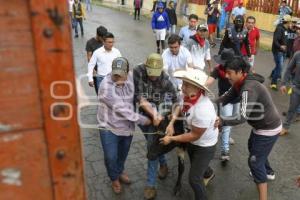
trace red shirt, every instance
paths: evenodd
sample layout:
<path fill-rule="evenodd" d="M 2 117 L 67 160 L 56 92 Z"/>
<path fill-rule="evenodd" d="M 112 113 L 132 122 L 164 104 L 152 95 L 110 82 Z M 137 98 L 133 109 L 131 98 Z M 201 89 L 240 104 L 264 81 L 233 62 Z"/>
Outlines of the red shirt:
<path fill-rule="evenodd" d="M 223 2 L 228 4 L 226 8 L 225 6 L 225 11 L 227 12 L 231 12 L 234 6 L 234 0 L 224 0 Z"/>
<path fill-rule="evenodd" d="M 250 46 L 251 54 L 252 55 L 256 55 L 257 52 L 256 47 L 256 43 L 258 39 L 259 41 L 260 36 L 260 32 L 258 28 L 254 27 L 251 31 L 248 32 L 248 38 Z M 241 51 L 242 55 L 247 55 L 246 48 L 245 50 L 245 45 L 243 45 Z"/>

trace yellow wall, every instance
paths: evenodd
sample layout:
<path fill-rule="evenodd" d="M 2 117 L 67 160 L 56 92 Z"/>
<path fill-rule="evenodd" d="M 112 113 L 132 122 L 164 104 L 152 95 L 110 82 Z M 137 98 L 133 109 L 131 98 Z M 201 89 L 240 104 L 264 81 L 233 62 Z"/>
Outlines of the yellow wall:
<path fill-rule="evenodd" d="M 260 29 L 272 32 L 276 29 L 275 28 L 273 25 L 274 21 L 277 19 L 277 15 L 276 15 L 265 13 L 255 11 L 247 10 L 247 16 L 253 15 L 256 19 L 256 26 Z M 194 13 L 198 15 L 199 17 L 203 19 L 207 19 L 207 17 L 204 13 L 205 7 L 204 5 L 192 4 L 190 2 L 189 7 L 189 12 L 190 14 Z"/>

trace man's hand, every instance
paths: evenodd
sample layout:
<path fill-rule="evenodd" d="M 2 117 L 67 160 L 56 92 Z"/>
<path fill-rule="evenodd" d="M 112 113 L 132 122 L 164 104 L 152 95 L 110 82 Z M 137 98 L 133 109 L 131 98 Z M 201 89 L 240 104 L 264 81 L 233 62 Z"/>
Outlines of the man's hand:
<path fill-rule="evenodd" d="M 280 48 L 281 50 L 286 51 L 287 47 L 286 45 L 281 45 Z"/>
<path fill-rule="evenodd" d="M 173 136 L 174 132 L 175 134 L 173 123 L 171 123 L 167 126 L 166 131 L 166 135 L 169 136 Z"/>
<path fill-rule="evenodd" d="M 280 90 L 282 94 L 286 94 L 287 92 L 287 90 L 286 86 L 282 86 L 281 85 Z"/>
<path fill-rule="evenodd" d="M 94 82 L 92 81 L 90 82 L 88 82 L 88 83 L 90 87 L 94 87 Z"/>
<path fill-rule="evenodd" d="M 163 115 L 162 117 L 159 113 L 158 115 L 154 117 L 153 121 L 153 125 L 155 126 L 159 126 L 159 125 L 164 118 L 163 119 Z"/>
<path fill-rule="evenodd" d="M 145 126 L 150 125 L 152 124 L 152 121 L 148 118 L 145 123 L 144 125 L 147 125 Z"/>
<path fill-rule="evenodd" d="M 171 143 L 172 141 L 171 137 L 173 136 L 168 136 L 168 135 L 160 139 L 160 144 L 167 145 Z"/>
<path fill-rule="evenodd" d="M 219 128 L 220 131 L 222 129 L 221 125 L 222 127 L 222 121 L 220 117 L 217 117 L 215 121 L 214 128 L 216 128 L 214 129 Z"/>
<path fill-rule="evenodd" d="M 297 185 L 300 189 L 300 176 L 298 176 L 296 182 Z"/>

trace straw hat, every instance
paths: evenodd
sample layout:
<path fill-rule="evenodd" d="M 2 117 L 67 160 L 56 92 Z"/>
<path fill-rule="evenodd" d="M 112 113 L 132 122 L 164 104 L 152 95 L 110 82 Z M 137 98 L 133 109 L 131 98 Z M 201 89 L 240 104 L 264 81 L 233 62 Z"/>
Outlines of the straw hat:
<path fill-rule="evenodd" d="M 185 81 L 202 89 L 203 89 L 210 94 L 212 94 L 212 93 L 205 85 L 206 82 L 208 78 L 208 75 L 204 72 L 202 70 L 198 70 L 192 69 L 194 70 L 179 70 L 174 72 L 174 77 Z"/>

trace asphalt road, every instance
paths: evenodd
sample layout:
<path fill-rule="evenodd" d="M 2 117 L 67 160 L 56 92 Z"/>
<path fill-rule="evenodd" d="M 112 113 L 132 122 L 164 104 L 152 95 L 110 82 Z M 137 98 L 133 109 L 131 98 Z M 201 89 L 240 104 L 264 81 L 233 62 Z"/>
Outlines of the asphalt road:
<path fill-rule="evenodd" d="M 83 154 L 84 156 L 86 189 L 89 200 L 109 200 L 113 199 L 124 200 L 139 200 L 143 199 L 143 191 L 146 179 L 146 170 L 147 166 L 145 140 L 143 135 L 136 133 L 132 144 L 126 164 L 126 170 L 133 181 L 132 185 L 123 187 L 124 189 L 122 195 L 114 195 L 111 189 L 109 180 L 104 165 L 103 154 L 98 131 L 94 129 L 96 109 L 96 99 L 94 89 L 89 87 L 85 75 L 87 71 L 87 65 L 85 48 L 85 44 L 87 40 L 95 35 L 96 29 L 99 25 L 104 25 L 115 35 L 116 41 L 115 46 L 121 51 L 122 55 L 128 58 L 131 66 L 132 67 L 139 63 L 144 62 L 148 54 L 155 51 L 155 40 L 150 27 L 150 20 L 146 18 L 142 17 L 140 21 L 134 21 L 132 16 L 127 13 L 105 8 L 93 6 L 93 12 L 87 14 L 87 19 L 84 23 L 85 36 L 73 40 L 74 60 L 77 82 L 77 88 L 79 108 L 79 124 L 81 128 Z M 247 123 L 233 128 L 233 132 L 232 136 L 237 143 L 231 147 L 231 160 L 225 168 L 221 165 L 219 159 L 220 154 L 219 147 L 211 166 L 215 169 L 216 176 L 212 182 L 207 186 L 208 195 L 210 200 L 251 200 L 258 199 L 257 193 L 255 185 L 249 176 L 249 169 L 247 165 L 247 141 L 250 132 L 250 128 Z M 296 189 L 295 179 L 297 175 L 300 175 L 300 150 L 299 146 L 300 138 L 300 123 L 296 123 L 292 126 L 290 135 L 284 137 L 280 137 L 271 154 L 270 161 L 276 173 L 276 180 L 269 183 L 269 200 L 300 200 L 300 189 Z M 189 167 L 189 160 L 186 159 L 186 170 L 184 175 L 183 188 L 179 196 L 173 196 L 172 189 L 175 183 L 177 175 L 177 161 L 175 152 L 172 152 L 167 155 L 170 172 L 168 178 L 163 181 L 158 181 L 158 193 L 157 200 L 189 200 L 193 199 L 193 193 L 187 181 L 187 175 Z M 267 77 L 274 65 L 272 56 L 270 52 L 259 51 L 256 60 L 256 71 L 261 74 Z M 288 105 L 288 96 L 283 96 L 278 92 L 271 91 L 273 99 L 280 112 L 285 111 Z M 216 85 L 212 88 L 216 95 Z M 212 52 L 216 54 L 218 46 Z M 266 80 L 265 84 L 269 85 L 269 80 Z"/>

